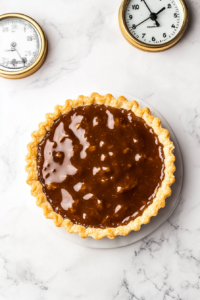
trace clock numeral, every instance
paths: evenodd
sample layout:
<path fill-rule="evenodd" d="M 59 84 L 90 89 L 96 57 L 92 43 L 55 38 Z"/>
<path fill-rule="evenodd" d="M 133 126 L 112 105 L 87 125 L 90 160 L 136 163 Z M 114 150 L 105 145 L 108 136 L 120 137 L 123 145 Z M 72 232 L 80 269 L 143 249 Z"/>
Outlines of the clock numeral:
<path fill-rule="evenodd" d="M 168 8 L 172 8 L 171 4 L 168 4 L 167 8 L 170 9 Z"/>
<path fill-rule="evenodd" d="M 152 41 L 156 41 L 155 37 L 152 37 Z"/>
<path fill-rule="evenodd" d="M 132 26 L 132 29 L 136 29 L 136 25 L 134 23 Z"/>
<path fill-rule="evenodd" d="M 13 66 L 16 66 L 18 62 L 17 61 L 16 59 L 12 59 L 11 63 L 12 63 Z"/>
<path fill-rule="evenodd" d="M 167 36 L 167 34 L 165 33 L 163 33 L 163 37 L 166 38 Z"/>
<path fill-rule="evenodd" d="M 14 23 L 12 23 L 12 29 L 17 29 L 19 27 Z"/>
<path fill-rule="evenodd" d="M 144 38 L 146 34 L 144 32 L 142 35 L 142 38 Z"/>
<path fill-rule="evenodd" d="M 178 16 L 176 12 L 174 15 L 175 18 L 178 18 L 176 17 Z"/>
<path fill-rule="evenodd" d="M 132 9 L 134 10 L 138 10 L 139 9 L 139 5 L 138 4 L 136 5 L 132 5 Z"/>
<path fill-rule="evenodd" d="M 3 32 L 8 32 L 9 30 L 9 28 L 8 27 L 4 27 L 2 28 Z"/>
<path fill-rule="evenodd" d="M 25 51 L 25 56 L 31 56 L 31 51 L 29 50 L 27 51 Z"/>
<path fill-rule="evenodd" d="M 33 56 L 37 56 L 38 54 L 37 50 L 36 52 L 35 50 L 33 53 Z"/>
<path fill-rule="evenodd" d="M 174 28 L 175 28 L 175 25 L 173 23 L 171 27 Z"/>
<path fill-rule="evenodd" d="M 129 15 L 129 16 L 130 21 L 133 17 L 132 15 Z"/>
<path fill-rule="evenodd" d="M 31 36 L 27 36 L 27 41 L 32 41 L 33 39 L 33 37 Z"/>

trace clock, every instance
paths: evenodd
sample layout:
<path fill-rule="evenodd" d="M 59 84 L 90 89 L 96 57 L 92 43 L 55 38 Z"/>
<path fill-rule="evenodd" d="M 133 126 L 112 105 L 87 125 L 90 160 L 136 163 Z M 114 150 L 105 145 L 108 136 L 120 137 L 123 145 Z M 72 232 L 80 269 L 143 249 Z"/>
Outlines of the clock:
<path fill-rule="evenodd" d="M 11 14 L 0 15 L 0 41 L 1 39 L 0 48 L 0 76 L 6 78 L 13 79 L 17 79 L 26 77 L 34 73 L 41 67 L 45 60 L 47 52 L 47 40 L 45 35 L 42 29 L 38 23 L 31 18 L 27 16 L 21 14 L 11 13 Z"/>
<path fill-rule="evenodd" d="M 166 50 L 175 45 L 182 37 L 186 29 L 188 22 L 188 10 L 184 0 L 124 0 L 121 5 L 119 11 L 119 23 L 122 33 L 128 42 L 140 50 L 151 52 L 158 52 Z"/>

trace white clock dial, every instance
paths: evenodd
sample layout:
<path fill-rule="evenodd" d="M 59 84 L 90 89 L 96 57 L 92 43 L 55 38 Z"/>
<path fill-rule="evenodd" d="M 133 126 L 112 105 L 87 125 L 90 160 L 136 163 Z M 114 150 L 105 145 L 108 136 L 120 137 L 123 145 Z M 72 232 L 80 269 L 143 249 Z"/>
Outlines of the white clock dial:
<path fill-rule="evenodd" d="M 132 36 L 138 40 L 144 43 L 153 45 L 162 44 L 167 42 L 171 40 L 177 35 L 181 28 L 183 21 L 183 15 L 180 3 L 176 0 L 130 0 L 127 6 L 125 14 L 125 19 L 127 27 Z"/>
<path fill-rule="evenodd" d="M 35 61 L 39 54 L 41 46 L 41 42 L 39 34 L 35 28 L 27 21 L 23 19 L 17 18 L 7 18 L 0 21 L 0 69 L 7 71 L 16 71 L 25 69 L 29 66 Z"/>

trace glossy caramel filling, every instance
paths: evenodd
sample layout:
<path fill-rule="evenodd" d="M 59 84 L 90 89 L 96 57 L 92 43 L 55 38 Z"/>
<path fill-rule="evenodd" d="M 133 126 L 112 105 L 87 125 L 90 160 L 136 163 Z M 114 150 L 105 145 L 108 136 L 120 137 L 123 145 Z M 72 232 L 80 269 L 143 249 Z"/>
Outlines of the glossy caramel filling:
<path fill-rule="evenodd" d="M 151 204 L 164 178 L 164 158 L 163 147 L 154 131 L 140 118 L 131 111 L 98 105 L 89 105 L 91 106 L 78 107 L 57 119 L 42 141 L 38 146 L 37 164 L 40 181 L 47 199 L 55 212 L 77 224 L 87 227 L 101 228 L 114 227 L 127 224 L 142 214 L 145 209 Z"/>

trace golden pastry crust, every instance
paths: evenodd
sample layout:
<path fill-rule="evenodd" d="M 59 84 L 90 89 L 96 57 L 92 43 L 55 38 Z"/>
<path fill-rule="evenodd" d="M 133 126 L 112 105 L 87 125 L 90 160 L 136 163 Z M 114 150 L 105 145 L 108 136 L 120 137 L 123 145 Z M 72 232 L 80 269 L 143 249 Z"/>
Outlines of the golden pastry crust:
<path fill-rule="evenodd" d="M 173 154 L 174 146 L 170 139 L 169 132 L 161 127 L 161 121 L 157 118 L 153 116 L 148 108 L 140 108 L 136 101 L 129 101 L 122 96 L 115 99 L 111 94 L 109 94 L 102 96 L 97 93 L 93 93 L 90 97 L 79 96 L 77 100 L 67 100 L 64 106 L 57 105 L 53 113 L 46 114 L 46 120 L 39 124 L 39 130 L 32 132 L 32 141 L 27 145 L 28 153 L 26 157 L 26 170 L 28 174 L 27 182 L 31 187 L 31 194 L 36 197 L 36 204 L 43 209 L 45 217 L 53 220 L 56 226 L 65 228 L 68 233 L 79 233 L 80 237 L 83 238 L 90 236 L 97 240 L 107 237 L 111 239 L 118 235 L 128 235 L 132 230 L 136 231 L 140 230 L 141 225 L 149 223 L 152 216 L 156 216 L 159 209 L 164 207 L 166 198 L 171 195 L 171 189 L 170 187 L 175 180 L 174 174 L 175 168 L 174 164 L 175 158 Z M 85 227 L 80 225 L 73 224 L 69 219 L 65 219 L 54 211 L 51 206 L 42 190 L 42 186 L 38 179 L 37 162 L 37 157 L 38 145 L 43 139 L 46 134 L 50 129 L 56 119 L 62 115 L 67 113 L 72 109 L 79 106 L 85 106 L 93 104 L 103 104 L 107 106 L 111 106 L 117 108 L 122 108 L 128 110 L 132 110 L 135 115 L 142 118 L 154 131 L 163 145 L 163 149 L 165 157 L 164 163 L 165 165 L 165 177 L 151 205 L 149 205 L 142 215 L 131 221 L 126 225 L 113 228 L 105 228 L 107 229 Z"/>

